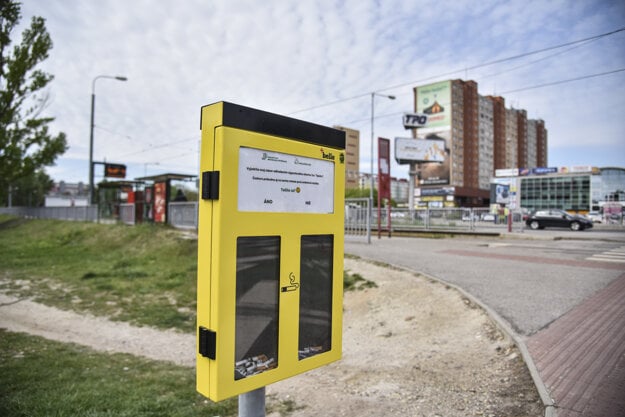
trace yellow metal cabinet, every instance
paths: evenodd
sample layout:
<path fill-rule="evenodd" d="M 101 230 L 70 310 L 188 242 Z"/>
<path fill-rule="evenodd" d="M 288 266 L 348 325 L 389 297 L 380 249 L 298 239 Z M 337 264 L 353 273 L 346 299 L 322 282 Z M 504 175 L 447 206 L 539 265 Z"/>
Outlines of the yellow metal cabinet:
<path fill-rule="evenodd" d="M 197 390 L 215 402 L 244 393 L 340 359 L 341 353 L 342 316 L 345 132 L 226 102 L 219 102 L 202 108 L 201 176 L 198 226 L 197 363 Z"/>

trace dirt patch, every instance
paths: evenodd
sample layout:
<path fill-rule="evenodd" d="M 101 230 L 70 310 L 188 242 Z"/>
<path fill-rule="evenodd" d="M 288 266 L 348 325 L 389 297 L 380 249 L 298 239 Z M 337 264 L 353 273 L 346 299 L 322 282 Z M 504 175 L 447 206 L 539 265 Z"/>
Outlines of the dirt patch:
<path fill-rule="evenodd" d="M 88 346 L 99 351 L 115 353 L 127 353 L 152 359 L 168 361 L 183 366 L 195 366 L 195 336 L 174 331 L 164 331 L 148 327 L 136 327 L 124 322 L 114 322 L 105 318 L 79 314 L 50 307 L 25 299 L 21 300 L 0 293 L 0 327 L 15 332 L 27 333 L 62 342 L 69 342 Z"/>
<path fill-rule="evenodd" d="M 291 401 L 302 407 L 290 414 L 295 417 L 330 416 L 466 416 L 470 415 L 499 416 L 541 416 L 543 412 L 538 393 L 516 347 L 493 324 L 483 311 L 472 304 L 453 289 L 407 272 L 388 268 L 359 260 L 345 259 L 345 269 L 375 282 L 379 287 L 345 294 L 344 305 L 343 336 L 343 357 L 341 361 L 269 386 L 266 393 L 281 401 Z"/>
<path fill-rule="evenodd" d="M 335 416 L 363 417 L 370 416 L 541 416 L 543 412 L 538 394 L 516 347 L 493 324 L 483 311 L 449 287 L 402 270 L 398 270 L 355 259 L 345 259 L 345 269 L 375 282 L 378 287 L 346 293 L 344 301 L 343 340 L 343 358 L 337 362 L 267 387 L 268 406 L 287 411 L 292 417 Z M 195 335 L 137 327 L 103 318 L 63 311 L 26 300 L 19 300 L 0 293 L 0 328 L 39 335 L 50 339 L 86 345 L 100 351 L 129 353 L 154 359 L 170 361 L 185 366 L 195 366 Z M 268 415 L 276 417 L 281 414 L 276 411 Z"/>
<path fill-rule="evenodd" d="M 3 221 L 0 221 L 0 230 L 3 230 L 17 227 L 29 221 L 30 220 L 28 220 L 24 218 L 9 218 Z"/>

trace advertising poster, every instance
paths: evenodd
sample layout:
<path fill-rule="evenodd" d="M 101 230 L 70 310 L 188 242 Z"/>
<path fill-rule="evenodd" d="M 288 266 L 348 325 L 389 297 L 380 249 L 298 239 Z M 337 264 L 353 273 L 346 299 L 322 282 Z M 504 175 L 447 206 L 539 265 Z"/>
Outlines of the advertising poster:
<path fill-rule="evenodd" d="M 495 190 L 496 196 L 496 203 L 501 204 L 507 205 L 510 201 L 510 186 L 507 184 L 496 184 L 495 188 L 497 189 Z"/>
<path fill-rule="evenodd" d="M 444 162 L 445 158 L 445 142 L 442 140 L 429 139 L 399 138 L 395 138 L 395 155 L 396 161 L 400 164 L 404 164 L 412 162 Z"/>
<path fill-rule="evenodd" d="M 444 81 L 417 88 L 417 103 L 416 113 L 423 113 L 428 115 L 427 128 L 448 127 L 451 125 L 451 81 Z M 423 136 L 421 128 L 419 130 L 419 136 Z"/>
<path fill-rule="evenodd" d="M 159 223 L 164 223 L 166 220 L 166 206 L 167 202 L 166 189 L 166 182 L 159 182 L 154 184 L 154 208 L 153 210 L 154 222 Z"/>
<path fill-rule="evenodd" d="M 420 185 L 445 185 L 450 184 L 450 180 L 451 174 L 450 169 L 451 163 L 450 159 L 451 139 L 451 117 L 452 113 L 451 96 L 451 84 L 450 80 L 431 84 L 417 88 L 417 93 L 416 112 L 420 113 L 424 113 L 428 115 L 428 120 L 427 127 L 417 129 L 418 136 L 422 138 L 440 140 L 444 141 L 444 155 L 438 155 L 443 161 L 434 163 L 423 163 L 419 164 L 420 179 Z"/>
<path fill-rule="evenodd" d="M 388 139 L 378 138 L 378 200 L 385 198 L 391 200 L 391 193 L 390 189 L 391 187 L 390 164 L 390 140 Z"/>
<path fill-rule="evenodd" d="M 443 155 L 438 155 L 442 162 L 419 163 L 418 168 L 420 185 L 446 185 L 450 184 L 450 168 L 451 164 L 450 159 L 450 150 L 451 132 L 450 128 L 436 128 L 432 129 L 429 128 L 425 129 L 419 129 L 419 134 L 424 135 L 427 140 L 436 140 L 439 147 L 444 145 Z"/>

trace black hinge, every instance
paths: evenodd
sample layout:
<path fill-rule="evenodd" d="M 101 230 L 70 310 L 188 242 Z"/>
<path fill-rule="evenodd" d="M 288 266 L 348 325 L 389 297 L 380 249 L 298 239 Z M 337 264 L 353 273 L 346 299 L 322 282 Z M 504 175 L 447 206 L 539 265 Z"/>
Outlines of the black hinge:
<path fill-rule="evenodd" d="M 217 200 L 219 197 L 219 171 L 206 171 L 202 173 L 202 189 L 201 198 L 205 200 Z"/>
<path fill-rule="evenodd" d="M 199 339 L 199 354 L 210 359 L 215 360 L 216 356 L 216 332 L 210 330 L 200 326 L 198 335 Z"/>

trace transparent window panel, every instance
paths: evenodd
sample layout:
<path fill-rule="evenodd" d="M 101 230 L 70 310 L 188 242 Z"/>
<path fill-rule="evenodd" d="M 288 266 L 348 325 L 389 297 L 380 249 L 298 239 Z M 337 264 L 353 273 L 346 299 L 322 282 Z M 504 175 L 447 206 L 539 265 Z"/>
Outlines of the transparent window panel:
<path fill-rule="evenodd" d="M 278 320 L 279 298 L 280 242 L 280 236 L 260 237 L 239 237 L 237 241 L 236 290 L 235 345 L 235 380 L 252 376 L 277 367 L 278 363 Z"/>
<path fill-rule="evenodd" d="M 300 296 L 299 338 L 298 345 L 298 356 L 300 360 L 331 350 L 332 316 L 332 292 L 333 270 L 333 235 L 306 235 L 301 237 Z"/>

